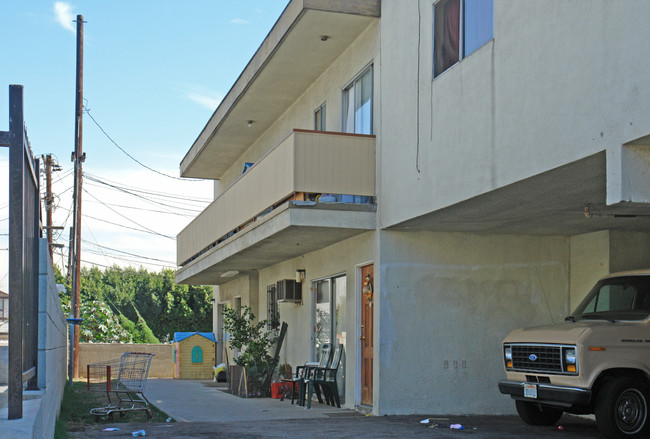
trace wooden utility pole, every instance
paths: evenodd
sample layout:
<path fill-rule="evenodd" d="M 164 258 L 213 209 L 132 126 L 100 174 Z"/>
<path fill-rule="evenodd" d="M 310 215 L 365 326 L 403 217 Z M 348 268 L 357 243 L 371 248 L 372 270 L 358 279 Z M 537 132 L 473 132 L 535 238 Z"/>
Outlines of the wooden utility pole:
<path fill-rule="evenodd" d="M 52 192 L 52 171 L 59 171 L 61 168 L 54 162 L 51 154 L 48 154 L 45 158 L 46 189 L 46 197 L 45 201 L 46 207 L 46 226 L 49 252 L 51 260 L 54 261 L 53 247 L 57 246 L 58 247 L 62 246 L 53 243 L 53 230 L 58 229 L 64 229 L 60 226 L 53 226 L 52 221 L 53 208 L 54 200 Z"/>
<path fill-rule="evenodd" d="M 83 15 L 76 15 L 77 33 L 76 74 L 75 132 L 75 150 L 72 157 L 74 164 L 74 216 L 73 220 L 74 226 L 74 249 L 69 250 L 74 252 L 73 265 L 71 309 L 75 319 L 79 319 L 80 297 L 81 242 L 81 200 L 83 175 L 82 174 L 82 164 L 85 159 L 85 155 L 82 151 L 82 137 L 83 95 Z M 73 377 L 79 377 L 79 325 L 74 324 L 74 336 L 72 361 Z"/>

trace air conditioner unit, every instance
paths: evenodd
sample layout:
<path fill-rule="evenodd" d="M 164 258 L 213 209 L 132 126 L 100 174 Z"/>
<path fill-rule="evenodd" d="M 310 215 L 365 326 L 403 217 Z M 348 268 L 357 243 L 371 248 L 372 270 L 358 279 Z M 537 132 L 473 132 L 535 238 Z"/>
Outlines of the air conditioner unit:
<path fill-rule="evenodd" d="M 278 281 L 276 285 L 277 297 L 278 302 L 292 302 L 294 303 L 302 301 L 302 284 L 297 282 L 293 279 L 283 279 L 285 280 Z"/>

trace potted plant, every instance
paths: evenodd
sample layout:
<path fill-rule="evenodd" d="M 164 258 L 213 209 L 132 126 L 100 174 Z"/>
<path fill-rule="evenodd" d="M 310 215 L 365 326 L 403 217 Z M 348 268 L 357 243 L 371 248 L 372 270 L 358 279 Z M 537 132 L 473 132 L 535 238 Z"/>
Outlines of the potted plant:
<path fill-rule="evenodd" d="M 239 356 L 234 359 L 235 364 L 242 368 L 241 374 L 246 378 L 231 383 L 231 390 L 242 396 L 268 396 L 270 390 L 266 384 L 277 365 L 269 353 L 269 348 L 277 342 L 279 335 L 277 331 L 264 331 L 270 321 L 264 320 L 257 322 L 251 308 L 247 306 L 242 306 L 237 309 L 225 307 L 223 311 L 224 319 L 224 330 L 230 334 L 230 347 L 241 350 Z M 235 376 L 238 374 L 230 374 Z"/>

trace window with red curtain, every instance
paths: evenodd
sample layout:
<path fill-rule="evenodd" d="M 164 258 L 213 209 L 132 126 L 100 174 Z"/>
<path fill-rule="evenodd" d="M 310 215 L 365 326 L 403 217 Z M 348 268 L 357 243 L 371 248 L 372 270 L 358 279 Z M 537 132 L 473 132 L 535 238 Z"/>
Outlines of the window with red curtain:
<path fill-rule="evenodd" d="M 492 39 L 493 35 L 493 0 L 441 0 L 434 5 L 434 77 L 436 77 Z"/>

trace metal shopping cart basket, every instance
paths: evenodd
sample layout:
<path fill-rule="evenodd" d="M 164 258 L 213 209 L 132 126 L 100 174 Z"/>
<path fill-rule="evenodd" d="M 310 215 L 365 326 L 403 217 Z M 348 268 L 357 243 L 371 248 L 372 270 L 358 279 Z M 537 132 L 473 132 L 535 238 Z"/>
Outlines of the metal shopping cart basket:
<path fill-rule="evenodd" d="M 105 416 L 113 420 L 113 413 L 118 413 L 120 417 L 124 417 L 127 412 L 144 410 L 148 418 L 152 418 L 152 413 L 149 407 L 149 402 L 143 394 L 153 353 L 125 352 L 121 358 L 87 365 L 87 390 L 97 392 L 106 392 L 108 399 L 108 406 L 90 409 L 90 414 L 97 416 Z"/>

